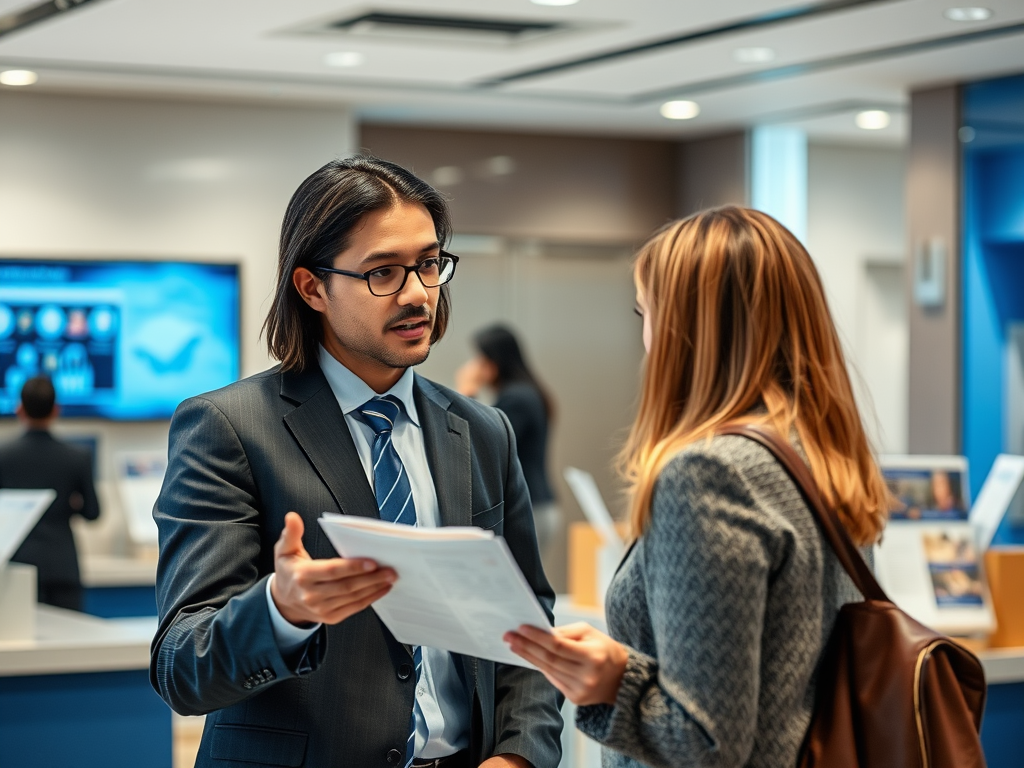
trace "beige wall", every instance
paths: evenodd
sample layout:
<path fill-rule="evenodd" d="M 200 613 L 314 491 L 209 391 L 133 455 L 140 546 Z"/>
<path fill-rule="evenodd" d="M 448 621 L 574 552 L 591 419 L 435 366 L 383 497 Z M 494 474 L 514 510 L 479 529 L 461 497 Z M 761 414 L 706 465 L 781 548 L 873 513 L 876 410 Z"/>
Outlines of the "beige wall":
<path fill-rule="evenodd" d="M 450 196 L 456 232 L 598 243 L 638 242 L 674 215 L 676 146 L 673 142 L 552 135 L 541 135 L 411 128 L 368 124 L 361 127 L 360 146 L 365 150 L 408 167 Z"/>
<path fill-rule="evenodd" d="M 677 215 L 685 216 L 705 208 L 729 204 L 748 205 L 750 197 L 748 168 L 749 164 L 748 132 L 742 131 L 705 138 L 681 142 L 678 149 L 678 166 Z"/>
<path fill-rule="evenodd" d="M 910 309 L 910 341 L 909 386 L 912 396 L 909 403 L 908 445 L 911 453 L 956 454 L 961 450 L 960 365 L 960 149 L 957 134 L 960 124 L 960 89 L 955 85 L 912 93 L 910 106 L 911 132 L 906 182 L 907 250 L 912 258 L 920 246 L 937 237 L 946 245 L 945 302 L 940 308 L 921 308 L 913 302 L 913 260 L 908 261 L 907 292 Z"/>

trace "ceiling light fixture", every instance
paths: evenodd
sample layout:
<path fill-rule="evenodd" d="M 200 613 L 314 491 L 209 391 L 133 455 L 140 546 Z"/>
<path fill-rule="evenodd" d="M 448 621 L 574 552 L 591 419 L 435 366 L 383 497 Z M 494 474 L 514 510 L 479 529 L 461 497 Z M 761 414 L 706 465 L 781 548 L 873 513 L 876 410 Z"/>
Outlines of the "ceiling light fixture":
<path fill-rule="evenodd" d="M 545 6 L 566 6 L 573 5 L 579 2 L 579 0 L 530 0 L 533 4 Z"/>
<path fill-rule="evenodd" d="M 348 68 L 361 66 L 365 61 L 365 54 L 355 51 L 341 51 L 327 54 L 324 58 L 324 63 L 331 67 Z"/>
<path fill-rule="evenodd" d="M 757 64 L 770 62 L 776 58 L 776 53 L 772 48 L 766 47 L 742 47 L 734 50 L 733 57 L 737 62 L 745 64 Z"/>
<path fill-rule="evenodd" d="M 35 72 L 28 70 L 7 70 L 0 73 L 0 84 L 19 87 L 31 85 L 37 82 L 38 76 Z"/>
<path fill-rule="evenodd" d="M 686 100 L 667 101 L 661 106 L 660 111 L 661 115 L 668 119 L 677 120 L 685 120 L 695 118 L 700 112 L 700 108 L 695 102 Z"/>
<path fill-rule="evenodd" d="M 953 21 L 962 22 L 983 21 L 991 18 L 993 14 L 992 10 L 982 7 L 953 7 L 947 9 L 944 14 L 946 18 Z"/>
<path fill-rule="evenodd" d="M 867 110 L 859 112 L 856 116 L 855 122 L 858 127 L 864 130 L 878 130 L 883 129 L 889 126 L 892 118 L 888 112 L 881 110 Z"/>

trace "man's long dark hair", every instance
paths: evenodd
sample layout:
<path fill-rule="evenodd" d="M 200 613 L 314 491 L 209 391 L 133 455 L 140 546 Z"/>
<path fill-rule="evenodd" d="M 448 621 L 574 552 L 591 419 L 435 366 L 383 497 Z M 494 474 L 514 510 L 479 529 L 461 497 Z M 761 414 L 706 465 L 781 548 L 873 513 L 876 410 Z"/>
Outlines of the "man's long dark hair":
<path fill-rule="evenodd" d="M 304 267 L 315 272 L 318 267 L 332 267 L 336 256 L 348 247 L 351 234 L 366 214 L 390 208 L 401 201 L 423 204 L 433 220 L 439 246 L 443 247 L 451 235 L 451 221 L 447 202 L 435 189 L 399 165 L 366 155 L 329 162 L 303 181 L 289 202 L 282 225 L 276 290 L 273 303 L 263 326 L 270 354 L 281 362 L 281 370 L 303 371 L 316 363 L 318 344 L 322 342 L 323 328 L 320 314 L 307 305 L 291 282 L 295 268 Z M 441 287 L 431 344 L 441 339 L 447 327 L 451 309 L 448 285 Z"/>
<path fill-rule="evenodd" d="M 540 395 L 548 420 L 554 420 L 554 404 L 551 397 L 532 371 L 526 361 L 517 337 L 507 326 L 497 324 L 481 329 L 474 334 L 473 341 L 483 356 L 495 364 L 497 371 L 497 377 L 495 385 L 498 390 L 512 382 L 525 382 L 533 386 Z"/>

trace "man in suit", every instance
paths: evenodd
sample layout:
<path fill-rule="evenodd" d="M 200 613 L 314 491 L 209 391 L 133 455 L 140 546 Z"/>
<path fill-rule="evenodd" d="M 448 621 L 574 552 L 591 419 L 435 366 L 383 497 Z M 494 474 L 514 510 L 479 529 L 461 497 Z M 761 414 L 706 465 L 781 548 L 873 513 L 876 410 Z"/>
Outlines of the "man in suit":
<path fill-rule="evenodd" d="M 528 493 L 506 417 L 412 373 L 446 329 L 451 306 L 447 286 L 458 260 L 440 249 L 451 233 L 447 205 L 436 191 L 401 167 L 370 157 L 330 162 L 303 182 L 289 204 L 282 227 L 278 280 L 272 308 L 264 325 L 270 350 L 280 366 L 181 404 L 171 423 L 168 471 L 154 513 L 161 534 L 157 588 L 160 623 L 152 648 L 151 679 L 159 694 L 180 714 L 208 714 L 196 766 L 405 766 L 555 768 L 560 758 L 560 696 L 538 672 L 427 648 L 399 644 L 369 607 L 392 587 L 397 573 L 372 562 L 337 557 L 315 520 L 326 510 L 426 526 L 477 525 L 504 537 L 528 582 L 550 617 L 554 598 L 540 565 Z"/>
<path fill-rule="evenodd" d="M 37 376 L 27 380 L 23 386 L 16 413 L 27 429 L 21 437 L 0 448 L 0 488 L 53 489 L 57 496 L 11 559 L 37 567 L 38 601 L 71 610 L 81 610 L 82 592 L 77 554 L 70 521 L 75 514 L 92 521 L 99 517 L 100 511 L 93 482 L 92 458 L 86 451 L 58 440 L 49 432 L 59 413 L 52 382 L 47 376 Z"/>

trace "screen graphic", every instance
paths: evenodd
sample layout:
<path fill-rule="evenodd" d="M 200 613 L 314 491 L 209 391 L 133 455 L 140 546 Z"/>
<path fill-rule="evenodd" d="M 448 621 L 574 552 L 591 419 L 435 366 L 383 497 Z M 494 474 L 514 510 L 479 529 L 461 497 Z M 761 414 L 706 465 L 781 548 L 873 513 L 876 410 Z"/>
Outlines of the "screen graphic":
<path fill-rule="evenodd" d="M 239 376 L 238 266 L 163 262 L 96 262 L 0 260 L 0 416 L 13 414 L 25 379 L 42 373 L 52 377 L 63 415 L 123 420 L 167 418 L 184 398 L 229 384 Z"/>

